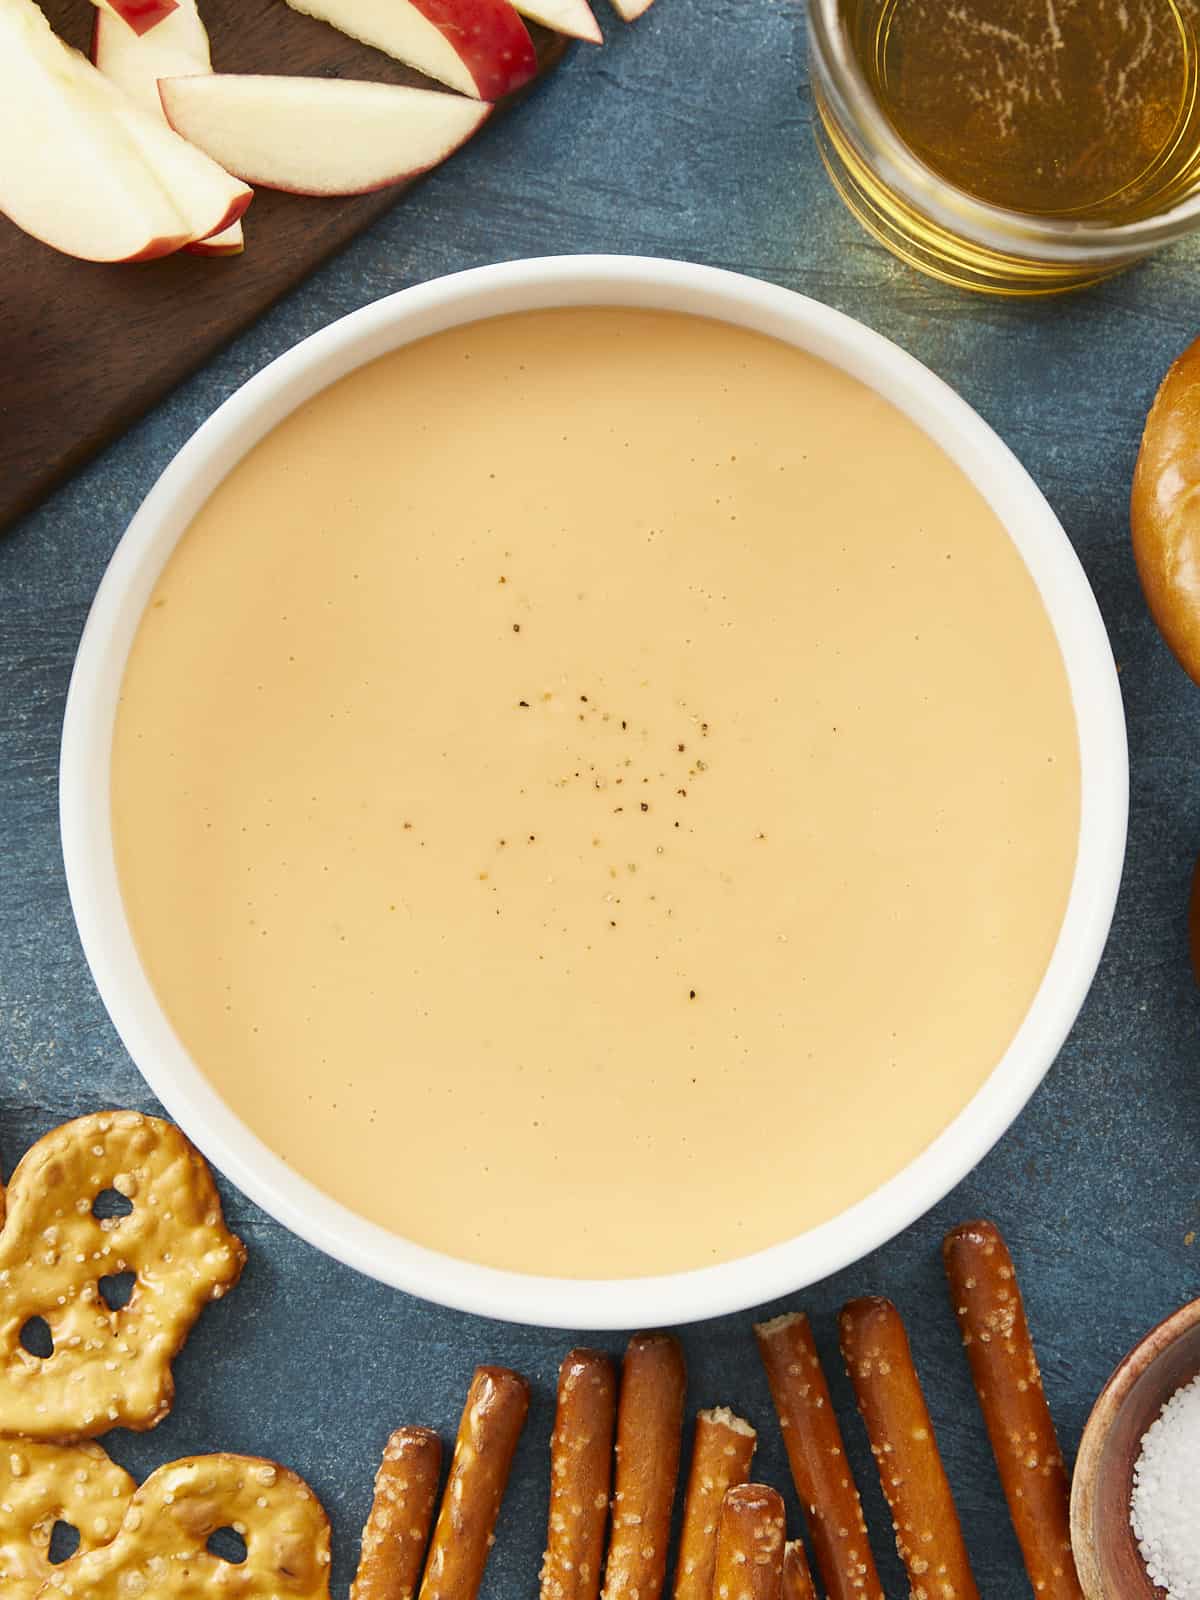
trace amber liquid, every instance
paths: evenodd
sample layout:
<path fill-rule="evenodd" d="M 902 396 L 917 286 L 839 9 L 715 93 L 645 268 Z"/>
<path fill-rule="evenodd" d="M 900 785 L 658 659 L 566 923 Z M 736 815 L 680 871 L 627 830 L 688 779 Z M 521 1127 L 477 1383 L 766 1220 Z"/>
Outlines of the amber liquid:
<path fill-rule="evenodd" d="M 1200 167 L 1200 130 L 1194 9 L 1182 0 L 886 0 L 881 4 L 847 0 L 844 10 L 855 51 L 879 103 L 900 136 L 929 167 L 976 198 L 1026 213 L 1120 223 L 1157 210 L 1194 187 Z"/>
<path fill-rule="evenodd" d="M 1200 100 L 1197 77 L 1197 16 L 1200 0 L 841 0 L 841 24 L 874 98 L 899 136 L 927 167 L 967 196 L 1031 217 L 1116 226 L 1159 214 L 1200 187 Z M 858 155 L 832 118 L 818 86 L 823 155 L 834 182 L 858 218 L 897 254 L 937 276 L 971 287 L 1018 294 L 1053 292 L 1104 275 L 1104 267 L 1073 269 L 1060 261 L 1028 264 L 919 213 Z"/>

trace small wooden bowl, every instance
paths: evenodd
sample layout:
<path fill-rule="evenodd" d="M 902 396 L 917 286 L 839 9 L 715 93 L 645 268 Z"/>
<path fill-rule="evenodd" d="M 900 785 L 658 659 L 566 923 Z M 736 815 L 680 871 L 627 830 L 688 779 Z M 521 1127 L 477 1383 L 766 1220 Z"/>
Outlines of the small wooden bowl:
<path fill-rule="evenodd" d="M 1200 1374 L 1200 1299 L 1185 1305 L 1158 1325 L 1122 1359 L 1100 1394 L 1083 1433 L 1075 1467 L 1071 1497 L 1071 1537 L 1079 1578 L 1087 1600 L 1161 1600 L 1162 1593 L 1148 1579 L 1129 1520 L 1133 1474 L 1144 1434 L 1172 1394 Z"/>

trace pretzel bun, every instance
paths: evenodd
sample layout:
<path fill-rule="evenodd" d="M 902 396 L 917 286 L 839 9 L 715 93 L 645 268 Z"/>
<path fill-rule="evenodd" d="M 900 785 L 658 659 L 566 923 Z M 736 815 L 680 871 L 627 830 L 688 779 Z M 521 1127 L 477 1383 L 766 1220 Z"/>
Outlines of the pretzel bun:
<path fill-rule="evenodd" d="M 1133 551 L 1148 607 L 1168 646 L 1191 677 L 1200 683 L 1200 342 L 1195 340 L 1170 366 L 1148 414 L 1133 480 L 1130 508 Z"/>

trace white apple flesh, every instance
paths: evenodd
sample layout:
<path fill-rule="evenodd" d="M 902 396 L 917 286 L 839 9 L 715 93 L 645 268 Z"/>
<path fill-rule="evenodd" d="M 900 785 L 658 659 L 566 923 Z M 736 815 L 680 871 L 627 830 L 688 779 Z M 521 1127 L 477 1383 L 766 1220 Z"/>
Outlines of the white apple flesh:
<path fill-rule="evenodd" d="M 0 0 L 0 210 L 26 232 L 69 254 L 95 261 L 151 259 L 223 230 L 238 218 L 253 197 L 250 189 L 133 102 L 55 34 L 33 0 Z"/>
<path fill-rule="evenodd" d="M 622 19 L 628 22 L 636 20 L 648 10 L 654 0 L 612 0 L 614 8 Z"/>
<path fill-rule="evenodd" d="M 464 94 L 487 101 L 495 101 L 534 79 L 538 62 L 527 30 L 509 0 L 287 0 L 294 9 L 318 19 Z"/>
<path fill-rule="evenodd" d="M 158 78 L 212 71 L 209 37 L 193 0 L 184 0 L 172 14 L 147 34 L 137 35 L 111 11 L 98 11 L 93 25 L 91 58 L 95 66 L 143 109 L 161 118 L 162 111 L 158 90 Z"/>
<path fill-rule="evenodd" d="M 599 26 L 587 0 L 513 0 L 515 8 L 521 15 L 565 36 L 601 45 L 603 41 Z"/>
<path fill-rule="evenodd" d="M 93 27 L 91 57 L 98 70 L 148 113 L 166 124 L 157 82 L 161 78 L 189 74 L 206 74 L 212 72 L 209 37 L 194 0 L 180 0 L 174 11 L 149 32 L 138 35 L 110 10 L 98 10 Z M 245 245 L 241 221 L 208 239 L 189 243 L 185 248 L 197 254 L 224 256 L 241 253 Z"/>
<path fill-rule="evenodd" d="M 280 76 L 216 74 L 165 79 L 159 84 L 163 107 L 171 127 L 225 168 L 259 185 L 305 195 L 349 195 L 379 189 L 415 176 L 441 162 L 471 136 L 491 112 L 491 106 L 439 91 L 350 80 Z"/>

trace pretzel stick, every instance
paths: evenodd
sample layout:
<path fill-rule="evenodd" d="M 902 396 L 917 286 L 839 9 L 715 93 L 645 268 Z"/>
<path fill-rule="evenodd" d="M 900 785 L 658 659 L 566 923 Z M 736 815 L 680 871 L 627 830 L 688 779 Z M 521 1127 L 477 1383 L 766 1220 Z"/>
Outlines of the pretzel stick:
<path fill-rule="evenodd" d="M 596 1600 L 600 1586 L 612 1469 L 612 1452 L 616 1405 L 616 1374 L 608 1356 L 596 1351 L 577 1348 L 568 1353 L 559 1370 L 555 1427 L 551 1440 L 551 1476 L 547 1544 L 541 1574 L 541 1600 Z"/>
<path fill-rule="evenodd" d="M 516 1446 L 527 1415 L 529 1396 L 528 1384 L 516 1373 L 501 1367 L 477 1367 L 468 1392 L 420 1592 L 420 1600 L 474 1600 L 480 1586 Z"/>
<path fill-rule="evenodd" d="M 785 1521 L 784 1504 L 778 1492 L 764 1485 L 746 1483 L 729 1489 L 722 1503 L 718 1530 L 711 1600 L 781 1600 Z"/>
<path fill-rule="evenodd" d="M 798 1539 L 787 1542 L 784 1548 L 782 1583 L 783 1600 L 818 1600 L 803 1543 Z"/>
<path fill-rule="evenodd" d="M 943 1243 L 943 1256 L 955 1311 L 1012 1520 L 1034 1592 L 1047 1600 L 1083 1600 L 1071 1550 L 1069 1523 L 1069 1482 L 1043 1387 L 1011 1258 L 999 1231 L 990 1221 L 973 1221 L 948 1233 Z"/>
<path fill-rule="evenodd" d="M 436 1433 L 424 1427 L 402 1427 L 390 1435 L 375 1479 L 373 1504 L 362 1536 L 360 1563 L 350 1591 L 350 1600 L 411 1600 L 417 1589 L 435 1507 L 441 1466 L 441 1441 Z"/>
<path fill-rule="evenodd" d="M 879 1472 L 881 1485 L 892 1515 L 898 1553 L 906 1566 L 915 1600 L 978 1600 L 978 1591 L 970 1567 L 958 1519 L 902 1321 L 894 1305 L 884 1298 L 863 1298 L 844 1306 L 840 1320 L 842 1349 Z"/>
<path fill-rule="evenodd" d="M 718 1522 L 727 1489 L 747 1482 L 758 1436 L 752 1426 L 726 1408 L 702 1411 L 697 1416 L 690 1469 L 686 1488 L 680 1546 L 674 1586 L 674 1600 L 711 1600 Z"/>
<path fill-rule="evenodd" d="M 658 1600 L 665 1582 L 671 1514 L 678 1473 L 687 1374 L 681 1349 L 674 1337 L 662 1333 L 633 1335 L 624 1358 L 617 1424 L 616 1469 L 612 1527 L 603 1594 L 604 1600 Z"/>
<path fill-rule="evenodd" d="M 796 1311 L 755 1327 L 757 1342 L 779 1418 L 795 1488 L 808 1521 L 818 1567 L 830 1600 L 882 1600 L 883 1591 L 870 1547 L 860 1499 L 851 1472 L 838 1422 L 807 1317 Z"/>

